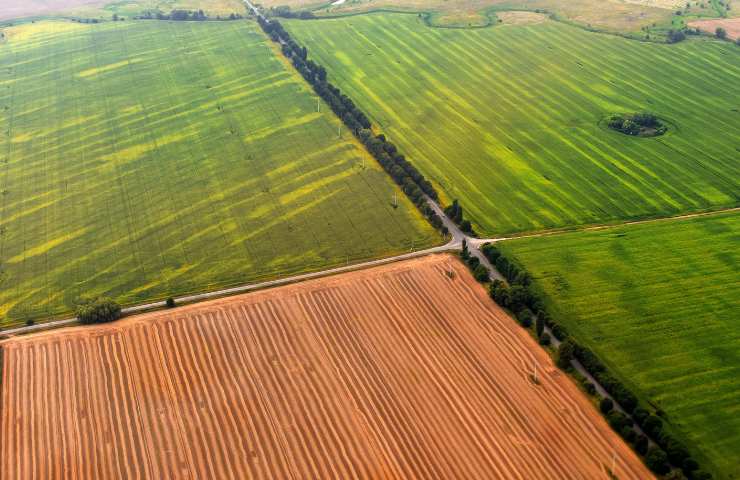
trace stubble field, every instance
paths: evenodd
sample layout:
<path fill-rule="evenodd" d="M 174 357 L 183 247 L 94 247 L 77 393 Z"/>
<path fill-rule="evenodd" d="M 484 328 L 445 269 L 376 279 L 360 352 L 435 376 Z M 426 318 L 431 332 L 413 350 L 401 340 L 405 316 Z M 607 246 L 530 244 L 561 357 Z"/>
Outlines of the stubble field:
<path fill-rule="evenodd" d="M 740 286 L 738 242 L 740 238 L 740 213 L 735 212 L 681 220 L 674 220 L 600 230 L 502 242 L 499 247 L 526 267 L 545 294 L 556 318 L 582 343 L 592 348 L 636 392 L 662 410 L 672 429 L 684 437 L 684 442 L 711 462 L 719 478 L 737 478 L 740 473 L 740 420 L 738 414 L 740 391 L 740 336 L 738 332 L 740 305 Z"/>
<path fill-rule="evenodd" d="M 325 105 L 317 113 L 317 103 L 304 81 L 280 59 L 254 22 L 189 22 L 131 21 L 89 25 L 58 21 L 28 24 L 5 29 L 8 40 L 0 45 L 0 325 L 69 312 L 78 296 L 108 294 L 125 304 L 306 271 L 417 249 L 439 243 L 441 239 L 400 192 L 398 209 L 392 206 L 394 192 L 399 192 L 387 176 L 346 131 L 338 139 L 339 122 Z"/>
<path fill-rule="evenodd" d="M 439 183 L 448 197 L 459 198 L 478 231 L 485 236 L 663 215 L 739 204 L 740 165 L 737 161 L 740 137 L 740 49 L 728 42 L 690 41 L 674 45 L 643 43 L 610 35 L 598 34 L 551 21 L 533 25 L 506 25 L 473 30 L 430 28 L 417 15 L 384 13 L 313 21 L 286 21 L 287 28 L 300 43 L 307 46 L 309 55 L 328 69 L 330 79 L 345 91 L 428 177 Z M 605 128 L 601 123 L 610 113 L 651 111 L 669 123 L 669 133 L 657 138 L 633 138 Z"/>
<path fill-rule="evenodd" d="M 144 478 L 194 477 L 199 478 L 606 478 L 614 457 L 619 479 L 646 479 L 652 476 L 568 378 L 555 369 L 548 355 L 492 302 L 463 265 L 450 256 L 435 256 L 129 319 L 106 326 L 67 329 L 3 342 L 2 410 L 0 466 L 3 479 L 23 479 L 33 472 L 44 478 Z M 536 363 L 539 385 L 529 378 Z"/>

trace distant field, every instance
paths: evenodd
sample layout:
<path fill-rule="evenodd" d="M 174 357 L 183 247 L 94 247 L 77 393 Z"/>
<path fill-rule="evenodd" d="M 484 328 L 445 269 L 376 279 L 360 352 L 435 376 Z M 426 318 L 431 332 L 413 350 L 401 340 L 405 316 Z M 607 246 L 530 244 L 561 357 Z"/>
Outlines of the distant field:
<path fill-rule="evenodd" d="M 4 30 L 10 40 L 0 46 L 0 323 L 7 324 L 67 312 L 79 295 L 106 293 L 127 303 L 293 273 L 402 252 L 440 242 L 439 237 L 401 193 L 399 209 L 391 206 L 395 188 L 386 174 L 368 156 L 362 169 L 364 150 L 346 133 L 338 140 L 339 122 L 326 106 L 318 114 L 316 100 L 300 77 L 285 65 L 253 22 L 176 22 L 140 21 L 85 25 L 61 22 L 40 22 Z"/>
<path fill-rule="evenodd" d="M 704 31 L 711 34 L 715 34 L 717 28 L 724 28 L 727 33 L 727 37 L 730 39 L 740 39 L 740 17 L 734 18 L 716 19 L 698 20 L 689 22 L 689 26 L 699 28 Z"/>
<path fill-rule="evenodd" d="M 149 10 L 157 10 L 168 13 L 174 9 L 203 10 L 212 16 L 223 15 L 227 16 L 231 13 L 245 13 L 244 1 L 238 0 L 123 0 L 119 1 L 101 0 L 3 0 L 0 9 L 0 20 L 19 18 L 32 16 L 55 15 L 69 15 L 98 18 L 98 17 L 109 18 L 115 13 L 122 15 L 136 15 Z"/>
<path fill-rule="evenodd" d="M 105 479 L 109 478 L 292 479 L 606 479 L 610 469 L 619 480 L 647 480 L 654 477 L 575 386 L 521 328 L 489 299 L 485 289 L 472 278 L 465 265 L 448 256 L 436 256 L 128 319 L 106 326 L 69 329 L 3 341 L 0 425 L 0 475 L 5 480 L 44 478 Z M 529 378 L 534 365 L 538 365 L 538 385 Z"/>
<path fill-rule="evenodd" d="M 564 19 L 594 28 L 623 32 L 638 32 L 643 26 L 670 23 L 673 13 L 673 7 L 676 3 L 682 4 L 681 0 L 479 0 L 347 0 L 339 6 L 325 0 L 263 0 L 259 3 L 267 7 L 288 5 L 295 9 L 310 9 L 318 16 L 325 15 L 350 14 L 381 9 L 432 13 L 432 23 L 440 25 L 463 27 L 476 26 L 489 23 L 487 13 L 492 10 L 540 10 L 555 14 Z"/>
<path fill-rule="evenodd" d="M 503 251 L 514 256 L 532 273 L 547 296 L 555 315 L 582 342 L 591 346 L 627 382 L 665 411 L 674 428 L 686 437 L 688 445 L 699 449 L 716 467 L 721 478 L 740 478 L 740 335 L 740 212 L 684 220 L 660 222 L 601 230 L 503 242 L 499 245 Z"/>
<path fill-rule="evenodd" d="M 349 94 L 420 169 L 440 184 L 447 195 L 459 199 L 482 234 L 501 234 L 660 215 L 739 204 L 740 179 L 740 48 L 727 42 L 691 41 L 675 45 L 649 44 L 586 31 L 551 21 L 527 26 L 502 26 L 473 30 L 429 28 L 414 14 L 370 14 L 331 20 L 285 22 L 298 41 L 308 46 L 309 55 L 328 68 L 331 79 Z M 633 138 L 605 128 L 600 122 L 609 113 L 650 110 L 671 124 L 669 134 L 656 138 Z"/>

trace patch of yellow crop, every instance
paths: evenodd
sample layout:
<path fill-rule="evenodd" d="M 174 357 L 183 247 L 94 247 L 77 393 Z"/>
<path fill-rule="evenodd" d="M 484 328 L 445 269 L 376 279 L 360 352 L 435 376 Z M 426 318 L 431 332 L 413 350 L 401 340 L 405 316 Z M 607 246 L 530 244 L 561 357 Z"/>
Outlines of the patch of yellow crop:
<path fill-rule="evenodd" d="M 101 157 L 101 160 L 108 161 L 128 162 L 136 160 L 158 147 L 161 147 L 187 138 L 191 135 L 189 134 L 178 132 L 169 135 L 157 138 L 156 144 L 151 142 L 136 144 L 126 148 L 121 149 L 113 153 Z"/>
<path fill-rule="evenodd" d="M 11 137 L 11 142 L 15 144 L 19 143 L 23 143 L 29 141 L 33 138 L 33 134 L 32 136 L 31 133 L 21 133 L 19 134 L 13 134 L 12 139 Z"/>
<path fill-rule="evenodd" d="M 253 142 L 264 139 L 280 131 L 291 130 L 303 126 L 319 119 L 320 119 L 323 114 L 322 112 L 314 112 L 298 117 L 286 118 L 280 125 L 261 129 L 249 134 L 245 137 L 245 141 L 249 142 Z"/>
<path fill-rule="evenodd" d="M 77 76 L 81 78 L 87 78 L 96 75 L 109 72 L 123 67 L 131 63 L 136 63 L 141 60 L 134 59 L 128 60 L 129 59 L 110 64 L 104 66 L 91 68 L 78 73 Z"/>
<path fill-rule="evenodd" d="M 280 203 L 284 205 L 293 202 L 299 203 L 302 198 L 311 194 L 318 189 L 330 186 L 334 183 L 342 181 L 354 173 L 350 168 L 331 176 L 323 177 L 294 190 L 280 197 Z M 339 188 L 332 188 L 331 191 L 341 190 Z"/>
<path fill-rule="evenodd" d="M 26 41 L 40 35 L 49 34 L 55 34 L 82 30 L 90 27 L 80 23 L 64 21 L 39 21 L 41 22 L 27 23 L 6 28 L 4 31 L 9 42 L 21 42 Z"/>
<path fill-rule="evenodd" d="M 82 236 L 87 230 L 87 228 L 83 228 L 63 236 L 48 241 L 42 244 L 37 245 L 20 253 L 20 254 L 14 256 L 7 260 L 8 264 L 19 263 L 30 257 L 32 257 L 44 254 L 56 247 L 66 242 Z"/>

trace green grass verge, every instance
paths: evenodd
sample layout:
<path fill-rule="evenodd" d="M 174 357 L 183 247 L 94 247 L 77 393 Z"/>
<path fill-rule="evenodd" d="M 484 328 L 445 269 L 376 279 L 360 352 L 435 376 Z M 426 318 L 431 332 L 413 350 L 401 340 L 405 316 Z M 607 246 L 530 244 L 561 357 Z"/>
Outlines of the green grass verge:
<path fill-rule="evenodd" d="M 740 459 L 740 336 L 738 328 L 740 305 L 740 287 L 738 245 L 740 241 L 740 213 L 735 212 L 680 220 L 674 220 L 502 242 L 498 246 L 504 254 L 513 258 L 533 275 L 536 287 L 543 291 L 551 314 L 581 343 L 591 348 L 638 394 L 665 412 L 672 429 L 711 463 L 721 478 L 738 478 Z"/>
<path fill-rule="evenodd" d="M 67 313 L 80 294 L 105 294 L 127 304 L 329 267 L 409 251 L 441 243 L 441 239 L 348 131 L 338 140 L 339 121 L 325 104 L 317 114 L 317 100 L 303 80 L 287 66 L 254 22 L 191 22 L 127 21 L 88 26 L 69 22 L 41 22 L 5 29 L 10 41 L 0 45 L 0 325 Z M 400 208 L 392 208 L 394 192 L 398 192 Z"/>
<path fill-rule="evenodd" d="M 733 44 L 708 41 L 689 41 L 676 45 L 644 43 L 586 31 L 556 22 L 465 30 L 430 28 L 417 15 L 384 13 L 335 19 L 283 22 L 295 39 L 309 49 L 309 56 L 328 69 L 331 80 L 347 93 L 426 176 L 438 183 L 449 197 L 459 198 L 476 230 L 486 235 L 501 234 L 664 215 L 738 204 L 740 185 L 740 104 L 740 49 Z M 672 126 L 668 134 L 657 138 L 632 138 L 605 128 L 599 122 L 610 113 L 653 111 Z"/>

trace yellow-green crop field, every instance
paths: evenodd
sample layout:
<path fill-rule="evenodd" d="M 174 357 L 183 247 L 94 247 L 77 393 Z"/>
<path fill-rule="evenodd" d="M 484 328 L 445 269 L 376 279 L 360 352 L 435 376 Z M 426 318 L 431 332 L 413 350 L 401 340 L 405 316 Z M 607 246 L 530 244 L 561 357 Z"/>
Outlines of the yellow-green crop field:
<path fill-rule="evenodd" d="M 317 113 L 317 101 L 303 80 L 276 55 L 272 45 L 253 22 L 188 22 L 130 21 L 88 25 L 60 21 L 26 24 L 3 30 L 8 40 L 0 45 L 0 324 L 7 324 L 68 313 L 80 295 L 107 294 L 126 304 L 317 269 L 402 252 L 439 243 L 439 237 L 400 192 L 398 209 L 392 206 L 395 187 L 385 173 L 369 158 L 359 144 L 346 132 L 338 139 L 339 122 L 326 105 Z"/>
<path fill-rule="evenodd" d="M 727 479 L 738 478 L 740 457 L 740 299 L 740 211 L 705 216 L 608 228 L 603 230 L 520 239 L 499 243 L 501 250 L 526 268 L 546 297 L 549 310 L 581 343 L 590 347 L 644 400 L 665 412 L 664 419 L 702 461 L 702 465 L 711 466 L 716 478 Z"/>
<path fill-rule="evenodd" d="M 740 48 L 728 42 L 693 40 L 671 45 L 640 42 L 611 35 L 598 34 L 553 21 L 530 25 L 504 25 L 478 29 L 429 28 L 418 15 L 381 13 L 322 20 L 283 22 L 295 39 L 308 48 L 309 56 L 327 68 L 330 80 L 347 93 L 426 176 L 438 183 L 449 198 L 458 198 L 477 231 L 486 236 L 667 215 L 739 205 L 740 182 Z M 653 138 L 632 137 L 607 129 L 603 121 L 609 114 L 650 111 L 668 123 L 668 134 Z"/>

